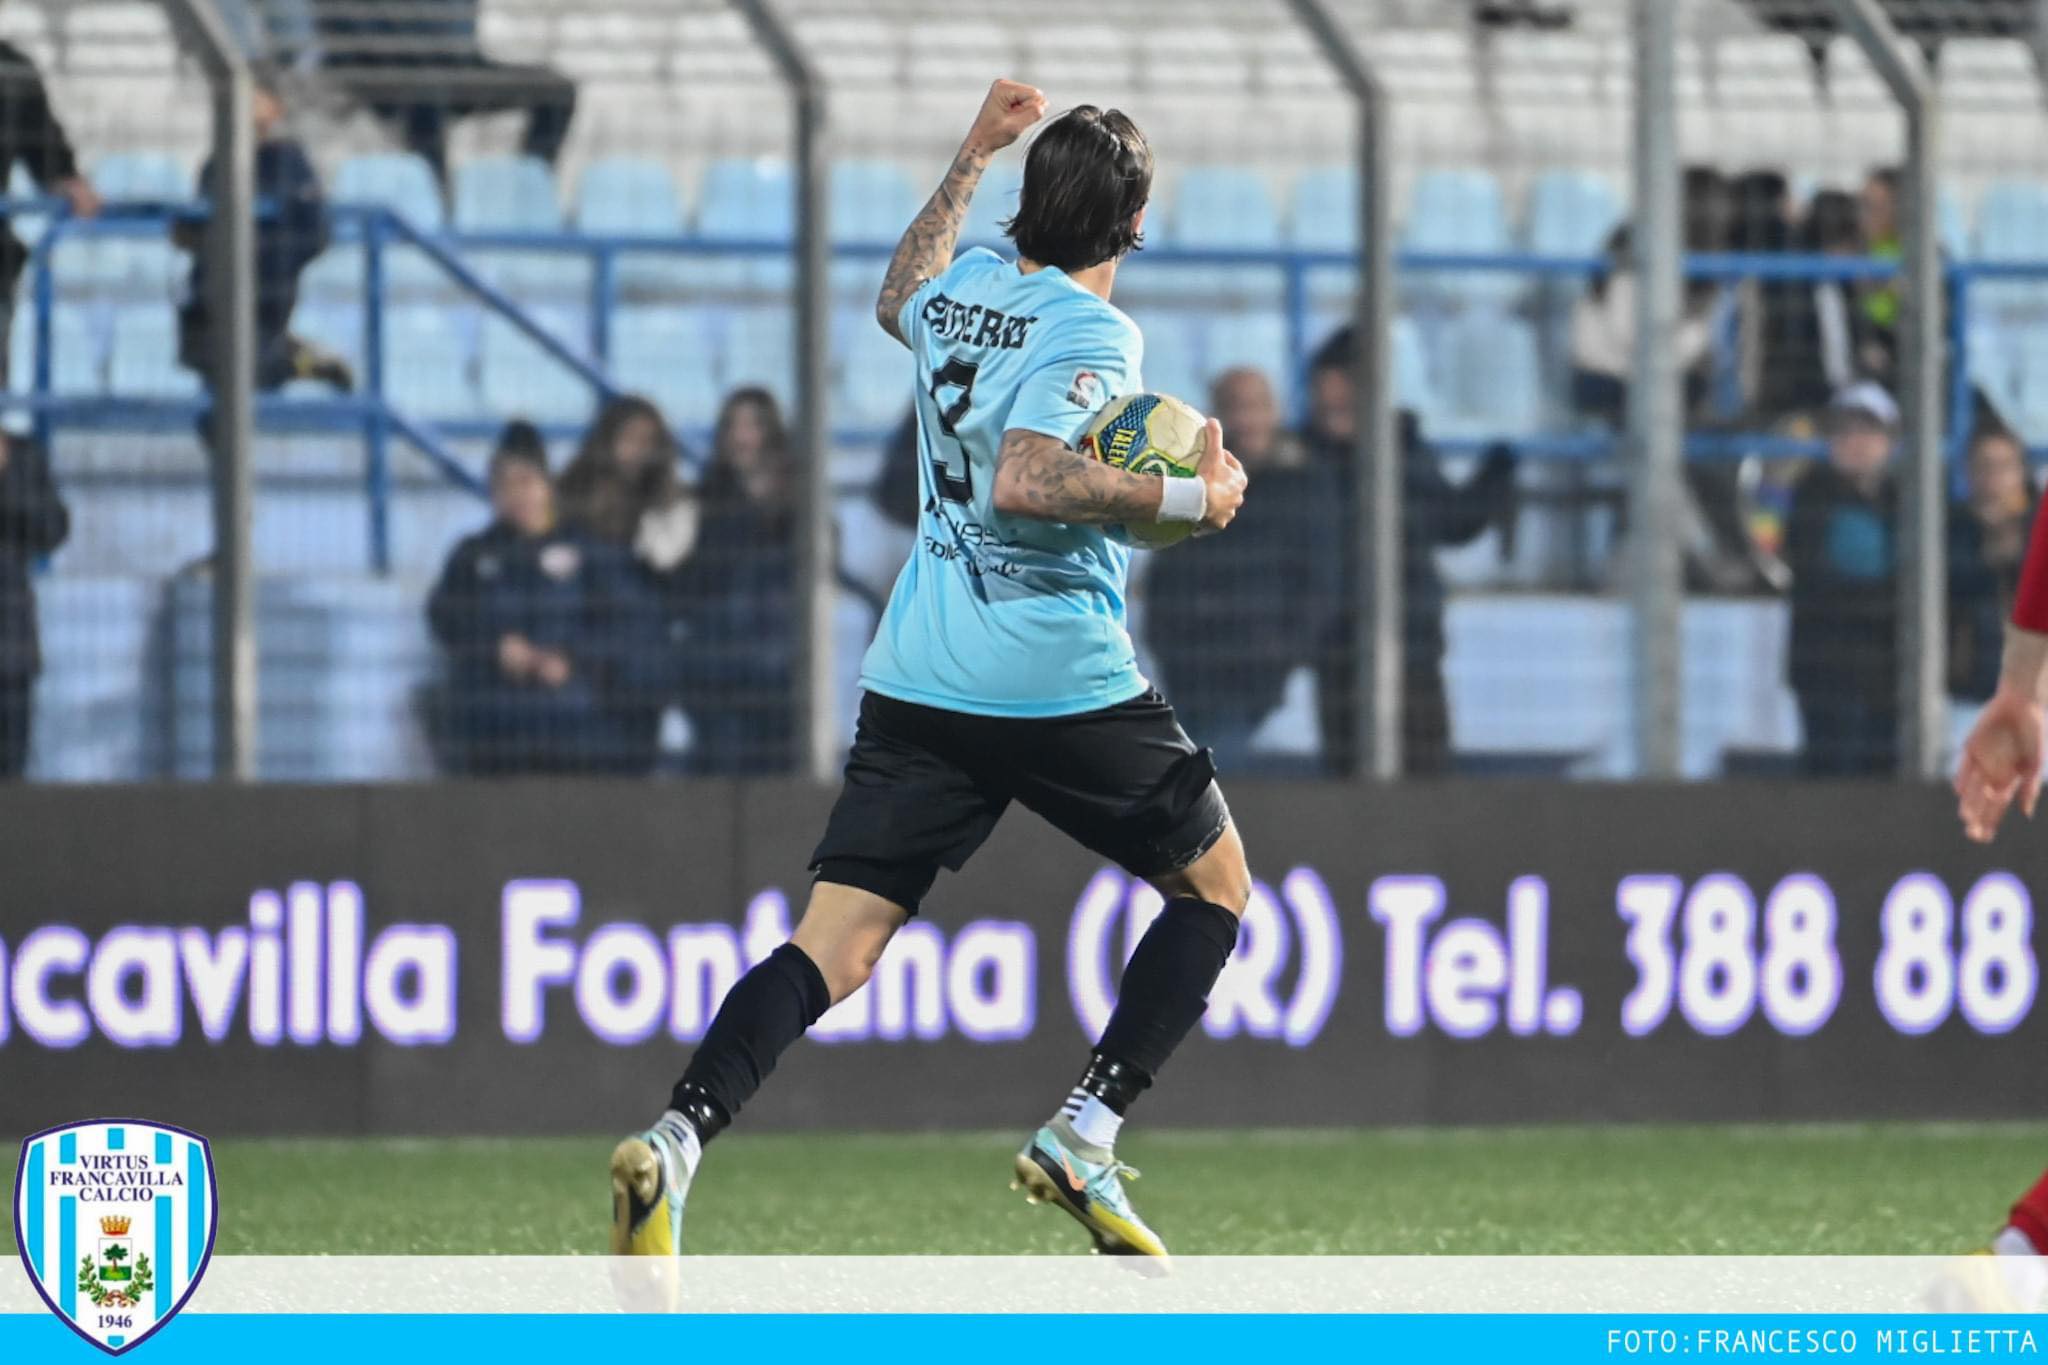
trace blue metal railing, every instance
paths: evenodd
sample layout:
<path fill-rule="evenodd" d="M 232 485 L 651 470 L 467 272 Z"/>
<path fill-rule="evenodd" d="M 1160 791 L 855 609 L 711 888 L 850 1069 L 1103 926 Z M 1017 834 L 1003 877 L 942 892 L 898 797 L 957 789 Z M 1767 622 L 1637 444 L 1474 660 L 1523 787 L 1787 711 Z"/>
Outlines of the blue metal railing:
<path fill-rule="evenodd" d="M 483 481 L 448 446 L 450 438 L 486 437 L 499 429 L 496 420 L 475 419 L 428 422 L 407 414 L 389 401 L 383 327 L 390 251 L 411 247 L 453 286 L 498 316 L 590 387 L 595 401 L 618 393 L 606 370 L 621 254 L 785 260 L 790 245 L 782 240 L 527 232 L 426 232 L 380 205 L 336 205 L 336 244 L 360 244 L 364 252 L 363 382 L 359 393 L 330 399 L 259 395 L 255 415 L 264 429 L 357 432 L 364 437 L 368 559 L 379 573 L 390 567 L 391 438 L 411 444 L 449 481 L 481 494 Z M 54 425 L 159 429 L 201 421 L 210 406 L 207 397 L 152 398 L 54 393 L 51 321 L 57 302 L 51 251 L 66 236 L 161 237 L 172 223 L 204 221 L 204 204 L 117 203 L 92 220 L 73 219 L 61 199 L 0 199 L 0 216 L 39 215 L 48 221 L 29 258 L 35 351 L 30 392 L 0 392 L 0 410 L 29 410 L 46 442 Z M 590 261 L 588 354 L 556 335 L 462 257 L 475 250 L 580 256 Z M 1314 272 L 1355 268 L 1355 256 L 1347 251 L 1162 247 L 1145 250 L 1129 278 L 1140 289 L 1151 266 L 1218 267 L 1280 273 L 1290 372 L 1300 375 L 1310 355 L 1309 285 Z M 1687 278 L 1728 283 L 1751 279 L 1852 282 L 1888 278 L 1898 269 L 1889 259 L 1728 253 L 1688 256 Z M 1968 291 L 1980 279 L 2048 281 L 2048 263 L 1949 263 L 1950 454 L 1960 458 L 1970 414 Z M 1595 277 L 1609 266 L 1604 257 L 1402 251 L 1395 267 L 1405 275 L 1472 273 L 1574 281 Z M 1500 439 L 1530 458 L 1585 461 L 1613 457 L 1618 438 L 1607 432 L 1516 433 L 1437 441 L 1448 453 L 1470 453 Z M 1821 443 L 1763 433 L 1692 432 L 1685 443 L 1686 458 L 1698 460 L 1817 454 Z M 833 248 L 834 260 L 885 260 L 890 245 L 847 243 Z M 834 437 L 844 444 L 872 444 L 886 433 L 870 428 L 839 428 Z"/>

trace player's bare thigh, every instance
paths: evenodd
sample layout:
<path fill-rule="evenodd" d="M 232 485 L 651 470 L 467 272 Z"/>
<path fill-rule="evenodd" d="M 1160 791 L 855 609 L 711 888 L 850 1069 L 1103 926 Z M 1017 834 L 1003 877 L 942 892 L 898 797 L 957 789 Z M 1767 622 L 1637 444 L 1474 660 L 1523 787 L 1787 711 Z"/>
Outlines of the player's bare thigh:
<path fill-rule="evenodd" d="M 814 885 L 806 910 L 790 940 L 814 962 L 825 979 L 835 1005 L 865 983 L 894 933 L 910 918 L 908 910 L 872 892 L 822 880 Z"/>
<path fill-rule="evenodd" d="M 1227 823 L 1222 834 L 1208 851 L 1186 868 L 1148 879 L 1163 897 L 1192 896 L 1221 907 L 1241 916 L 1249 899 L 1251 882 L 1244 846 L 1233 821 Z"/>

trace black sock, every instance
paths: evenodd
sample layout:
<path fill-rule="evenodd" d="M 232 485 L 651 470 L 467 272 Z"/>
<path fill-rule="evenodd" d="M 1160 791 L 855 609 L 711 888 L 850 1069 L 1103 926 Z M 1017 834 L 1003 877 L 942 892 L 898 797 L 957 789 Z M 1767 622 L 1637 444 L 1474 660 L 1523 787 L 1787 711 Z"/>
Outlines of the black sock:
<path fill-rule="evenodd" d="M 786 942 L 746 973 L 728 993 L 673 1092 L 670 1107 L 684 1114 L 697 1129 L 700 1140 L 707 1142 L 726 1126 L 772 1071 L 781 1053 L 807 1030 L 831 1004 L 829 990 L 816 964 L 796 944 Z"/>
<path fill-rule="evenodd" d="M 1189 896 L 1168 901 L 1140 942 L 1125 969 L 1115 1010 L 1078 1085 L 1120 1115 L 1146 1087 L 1206 1010 L 1207 997 L 1236 942 L 1239 918 L 1220 906 Z"/>

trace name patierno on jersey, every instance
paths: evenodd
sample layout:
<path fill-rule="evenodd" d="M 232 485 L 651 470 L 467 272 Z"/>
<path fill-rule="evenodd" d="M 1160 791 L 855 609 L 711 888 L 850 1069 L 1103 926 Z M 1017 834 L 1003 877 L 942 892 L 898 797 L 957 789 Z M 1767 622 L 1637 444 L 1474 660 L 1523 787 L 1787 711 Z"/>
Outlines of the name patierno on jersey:
<path fill-rule="evenodd" d="M 1121 703 L 1147 691 L 1125 623 L 1125 589 L 1131 551 L 1097 527 L 1003 516 L 992 504 L 996 460 L 1005 430 L 1028 429 L 1073 445 L 1103 402 L 1141 388 L 1142 335 L 1123 313 L 1051 266 L 1027 274 L 991 250 L 969 249 L 907 302 L 898 323 L 915 356 L 922 509 L 917 544 L 899 576 L 862 669 L 861 686 L 884 696 L 954 711 L 995 716 L 1065 716 Z"/>

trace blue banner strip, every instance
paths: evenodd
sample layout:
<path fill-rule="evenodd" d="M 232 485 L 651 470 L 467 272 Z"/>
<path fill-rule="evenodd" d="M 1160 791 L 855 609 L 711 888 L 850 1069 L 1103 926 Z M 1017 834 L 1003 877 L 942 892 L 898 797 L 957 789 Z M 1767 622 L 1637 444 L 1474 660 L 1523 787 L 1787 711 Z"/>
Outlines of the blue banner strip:
<path fill-rule="evenodd" d="M 77 1289 L 77 1199 L 71 1195 L 60 1199 L 60 1226 L 59 1230 L 60 1256 L 52 1277 L 56 1281 L 59 1297 L 58 1302 L 64 1313 L 75 1320 Z"/>
<path fill-rule="evenodd" d="M 176 1301 L 174 1281 L 173 1242 L 176 1204 L 173 1196 L 163 1196 L 156 1200 L 153 1215 L 155 1219 L 155 1284 L 151 1294 L 151 1310 L 154 1317 L 162 1317 L 166 1307 Z"/>
<path fill-rule="evenodd" d="M 45 1180 L 45 1161 L 46 1141 L 37 1141 L 30 1147 L 23 1193 L 25 1204 L 25 1227 L 26 1247 L 31 1272 L 39 1282 L 44 1282 L 44 1232 L 45 1206 L 48 1195 Z"/>
<path fill-rule="evenodd" d="M 199 1274 L 201 1264 L 207 1252 L 207 1226 L 209 1189 L 201 1146 L 195 1141 L 187 1144 L 188 1238 L 188 1262 L 184 1278 L 188 1284 Z"/>
<path fill-rule="evenodd" d="M 1079 1343 L 1129 1343 L 1135 1357 L 1193 1362 L 1260 1360 L 1563 1362 L 1824 1356 L 1844 1363 L 1904 1358 L 2035 1357 L 2048 1328 L 2041 1317 L 1897 1315 L 1495 1315 L 933 1316 L 929 1315 L 483 1316 L 255 1316 L 194 1314 L 165 1325 L 148 1343 L 148 1365 L 216 1365 L 217 1361 L 287 1358 L 295 1364 L 483 1360 L 498 1364 L 671 1357 L 680 1350 L 697 1359 L 828 1359 L 836 1362 L 971 1358 L 978 1365 L 1037 1365 L 1081 1354 Z M 104 1356 L 46 1316 L 0 1316 L 0 1359 L 51 1363 L 103 1361 Z"/>
<path fill-rule="evenodd" d="M 117 1126 L 106 1128 L 106 1143 L 109 1151 L 121 1151 L 125 1149 L 125 1128 Z"/>
<path fill-rule="evenodd" d="M 154 1148 L 154 1163 L 159 1166 L 169 1166 L 173 1160 L 173 1139 L 170 1133 L 160 1132 L 155 1135 Z"/>

